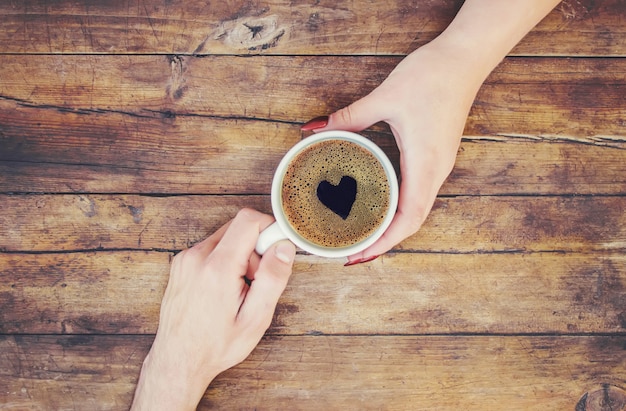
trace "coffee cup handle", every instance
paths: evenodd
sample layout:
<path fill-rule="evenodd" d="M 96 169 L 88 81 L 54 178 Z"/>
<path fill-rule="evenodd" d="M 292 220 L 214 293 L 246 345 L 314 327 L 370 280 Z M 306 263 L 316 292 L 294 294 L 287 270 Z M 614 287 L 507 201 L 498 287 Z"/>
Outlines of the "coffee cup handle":
<path fill-rule="evenodd" d="M 260 255 L 263 255 L 271 246 L 277 242 L 288 238 L 284 233 L 280 227 L 277 222 L 275 222 L 261 232 L 258 239 L 255 247 L 255 251 Z"/>

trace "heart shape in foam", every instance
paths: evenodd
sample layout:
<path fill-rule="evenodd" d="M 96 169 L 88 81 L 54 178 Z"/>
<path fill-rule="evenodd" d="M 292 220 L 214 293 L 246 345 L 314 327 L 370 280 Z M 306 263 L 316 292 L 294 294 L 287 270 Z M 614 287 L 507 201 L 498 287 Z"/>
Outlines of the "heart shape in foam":
<path fill-rule="evenodd" d="M 356 198 L 357 188 L 357 183 L 355 179 L 349 176 L 343 176 L 338 185 L 334 185 L 325 180 L 319 183 L 317 189 L 317 196 L 321 203 L 343 219 L 346 220 L 349 215 Z"/>

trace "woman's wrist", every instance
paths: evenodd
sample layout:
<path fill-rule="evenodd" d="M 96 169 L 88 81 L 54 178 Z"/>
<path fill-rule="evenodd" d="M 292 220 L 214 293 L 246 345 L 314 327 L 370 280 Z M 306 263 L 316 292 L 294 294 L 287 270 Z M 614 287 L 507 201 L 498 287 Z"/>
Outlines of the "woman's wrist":
<path fill-rule="evenodd" d="M 466 0 L 456 17 L 446 29 L 434 40 L 428 45 L 449 54 L 453 62 L 456 55 L 463 61 L 471 81 L 482 83 L 491 72 L 524 36 L 534 27 L 558 4 L 559 0 Z"/>
<path fill-rule="evenodd" d="M 455 42 L 452 37 L 440 36 L 416 51 L 420 53 L 428 53 L 432 61 L 437 61 L 438 71 L 446 80 L 460 88 L 459 92 L 465 91 L 470 95 L 474 96 L 487 77 L 495 67 L 482 58 L 465 42 Z"/>

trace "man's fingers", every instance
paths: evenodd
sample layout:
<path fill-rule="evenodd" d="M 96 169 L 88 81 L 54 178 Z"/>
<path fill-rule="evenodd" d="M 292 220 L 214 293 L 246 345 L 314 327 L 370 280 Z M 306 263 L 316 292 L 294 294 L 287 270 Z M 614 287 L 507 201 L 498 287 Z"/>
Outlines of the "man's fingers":
<path fill-rule="evenodd" d="M 209 257 L 216 265 L 223 268 L 222 272 L 232 273 L 232 275 L 238 278 L 246 274 L 248 265 L 249 258 L 253 252 L 260 232 L 272 223 L 275 220 L 270 216 L 251 209 L 242 209 L 232 221 L 219 242 L 215 247 Z"/>
<path fill-rule="evenodd" d="M 215 247 L 220 241 L 230 225 L 232 221 L 232 219 L 222 226 L 216 231 L 211 235 L 200 242 L 194 245 L 191 249 L 195 249 L 205 257 L 212 252 Z"/>

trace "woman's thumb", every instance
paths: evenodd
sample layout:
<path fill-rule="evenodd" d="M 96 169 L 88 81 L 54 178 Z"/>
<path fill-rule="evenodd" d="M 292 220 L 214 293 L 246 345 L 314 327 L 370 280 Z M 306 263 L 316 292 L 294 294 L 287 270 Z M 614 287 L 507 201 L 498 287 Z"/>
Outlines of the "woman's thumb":
<path fill-rule="evenodd" d="M 381 120 L 381 115 L 374 100 L 369 96 L 367 96 L 333 113 L 327 117 L 319 117 L 310 121 L 302 126 L 301 129 L 307 131 L 314 131 L 316 132 L 330 130 L 342 130 L 358 132 L 367 128 L 373 124 Z"/>

